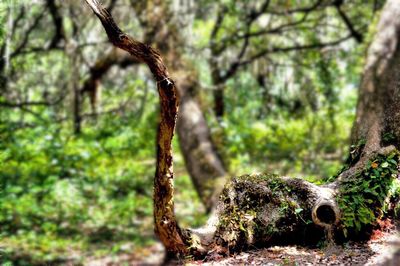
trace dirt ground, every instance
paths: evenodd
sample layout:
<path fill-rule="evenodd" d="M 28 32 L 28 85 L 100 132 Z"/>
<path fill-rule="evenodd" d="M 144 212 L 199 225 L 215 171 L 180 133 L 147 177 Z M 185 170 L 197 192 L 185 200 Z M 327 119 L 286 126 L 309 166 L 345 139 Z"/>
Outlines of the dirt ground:
<path fill-rule="evenodd" d="M 364 265 L 374 266 L 377 265 L 400 266 L 400 236 L 399 225 L 384 230 L 376 231 L 370 241 L 363 243 L 348 243 L 343 246 L 328 245 L 327 247 L 320 249 L 311 249 L 303 247 L 295 246 L 272 247 L 263 249 L 252 250 L 213 261 L 179 261 L 169 262 L 164 265 L 204 265 L 208 266 L 215 265 L 263 265 L 267 266 L 278 265 Z M 163 249 L 161 244 L 157 244 L 139 254 L 129 254 L 111 258 L 105 258 L 91 261 L 84 265 L 97 266 L 136 265 L 163 265 L 163 254 Z"/>

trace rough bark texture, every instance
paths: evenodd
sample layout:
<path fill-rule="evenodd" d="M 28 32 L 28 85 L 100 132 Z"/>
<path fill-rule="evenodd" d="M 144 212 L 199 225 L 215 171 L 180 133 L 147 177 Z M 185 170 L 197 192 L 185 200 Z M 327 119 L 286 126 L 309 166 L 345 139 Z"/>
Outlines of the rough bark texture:
<path fill-rule="evenodd" d="M 356 119 L 352 134 L 352 140 L 354 145 L 364 144 L 363 154 L 367 154 L 389 144 L 394 144 L 399 150 L 400 146 L 400 50 L 400 20 L 398 19 L 400 15 L 400 1 L 393 0 L 388 1 L 383 11 L 377 28 L 375 37 L 369 48 L 368 54 L 360 88 Z"/>
<path fill-rule="evenodd" d="M 179 27 L 179 23 L 173 18 L 177 17 L 169 10 L 169 4 L 165 1 L 157 0 L 147 1 L 148 14 L 146 26 L 157 30 L 158 34 L 154 34 L 155 30 L 149 30 L 145 38 L 153 41 L 158 49 L 163 53 L 166 62 L 170 67 L 173 73 L 176 84 L 180 97 L 180 110 L 178 115 L 177 130 L 181 150 L 185 160 L 185 164 L 194 185 L 204 205 L 208 211 L 214 206 L 225 182 L 227 173 L 223 163 L 212 140 L 211 133 L 197 99 L 198 91 L 198 75 L 191 62 L 182 57 L 182 52 L 186 41 Z M 167 22 L 165 18 L 170 18 Z"/>
<path fill-rule="evenodd" d="M 334 190 L 327 187 L 319 187 L 301 179 L 290 178 L 264 174 L 254 174 L 234 178 L 228 182 L 223 191 L 216 212 L 205 227 L 191 231 L 203 240 L 202 244 L 210 250 L 224 254 L 238 251 L 252 247 L 257 247 L 274 244 L 301 243 L 316 243 L 324 234 L 324 229 L 338 222 L 339 216 L 339 210 L 333 200 Z"/>
<path fill-rule="evenodd" d="M 157 83 L 160 99 L 160 119 L 157 138 L 157 158 L 156 171 L 154 183 L 154 209 L 155 231 L 168 252 L 172 254 L 186 254 L 188 250 L 185 242 L 185 238 L 176 221 L 174 212 L 173 191 L 173 163 L 171 142 L 173 137 L 176 121 L 178 109 L 178 105 L 177 90 L 174 83 L 170 78 L 167 70 L 159 53 L 151 47 L 138 41 L 127 35 L 120 30 L 107 10 L 103 8 L 97 0 L 86 0 L 103 25 L 110 41 L 116 46 L 128 52 L 137 60 L 147 64 Z"/>
<path fill-rule="evenodd" d="M 323 186 L 317 186 L 304 180 L 270 175 L 247 175 L 231 179 L 226 185 L 214 212 L 205 226 L 199 229 L 183 230 L 178 227 L 173 211 L 172 160 L 171 145 L 177 109 L 176 89 L 167 72 L 158 53 L 148 46 L 134 40 L 120 31 L 106 11 L 94 0 L 86 0 L 101 20 L 112 42 L 117 46 L 130 52 L 135 58 L 148 64 L 158 83 L 161 107 L 161 118 L 158 134 L 158 148 L 157 169 L 155 178 L 154 211 L 156 232 L 170 254 L 190 254 L 194 256 L 202 256 L 220 253 L 225 254 L 256 246 L 263 246 L 280 243 L 317 243 L 325 234 L 327 238 L 350 237 L 366 234 L 383 215 L 382 210 L 386 204 L 392 184 L 398 176 L 399 154 L 397 150 L 399 141 L 399 98 L 391 93 L 398 93 L 398 61 L 400 49 L 398 42 L 400 24 L 396 19 L 400 14 L 400 0 L 389 0 L 384 9 L 378 29 L 387 32 L 382 35 L 378 33 L 372 44 L 367 57 L 367 64 L 362 82 L 354 134 L 357 138 L 365 136 L 366 141 L 359 155 L 351 157 L 346 168 L 333 183 Z M 190 77 L 182 75 L 182 84 Z M 392 138 L 387 138 L 387 134 L 393 134 Z"/>
<path fill-rule="evenodd" d="M 195 187 L 199 195 L 207 210 L 210 210 L 216 202 L 217 196 L 220 192 L 227 174 L 223 164 L 212 141 L 210 131 L 197 99 L 196 92 L 198 85 L 194 71 L 188 71 L 188 65 L 182 65 L 174 69 L 174 73 L 180 73 L 179 77 L 175 80 L 180 96 L 180 110 L 177 123 L 177 130 L 181 150 L 184 157 L 186 166 Z M 96 113 L 100 102 L 98 98 L 100 81 L 106 73 L 112 66 L 117 65 L 124 67 L 139 63 L 132 56 L 118 49 L 113 49 L 105 55 L 98 59 L 94 65 L 90 69 L 91 74 L 84 83 L 80 93 L 88 95 L 93 113 Z M 154 40 L 156 45 L 162 40 Z M 169 49 L 165 49 L 164 53 L 168 53 Z"/>
<path fill-rule="evenodd" d="M 389 202 L 390 191 L 398 173 L 399 154 L 393 146 L 389 146 L 371 154 L 367 161 L 371 163 L 347 178 L 322 186 L 317 186 L 301 179 L 262 174 L 247 175 L 233 178 L 226 185 L 222 193 L 215 212 L 204 227 L 197 229 L 190 230 L 191 246 L 191 253 L 196 256 L 202 256 L 206 255 L 213 259 L 216 254 L 224 255 L 241 251 L 248 248 L 261 247 L 280 244 L 296 244 L 317 245 L 322 240 L 329 242 L 363 238 L 368 237 L 376 225 L 377 220 L 384 217 L 383 208 L 393 208 Z M 373 176 L 375 170 L 380 172 L 378 176 Z M 393 161 L 389 166 L 384 165 L 389 161 Z"/>

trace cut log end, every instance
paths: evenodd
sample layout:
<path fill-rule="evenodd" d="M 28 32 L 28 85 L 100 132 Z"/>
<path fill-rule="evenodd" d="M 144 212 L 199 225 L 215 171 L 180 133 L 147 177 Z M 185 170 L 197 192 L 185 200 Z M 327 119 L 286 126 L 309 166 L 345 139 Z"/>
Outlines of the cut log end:
<path fill-rule="evenodd" d="M 340 219 L 340 212 L 338 207 L 336 203 L 332 200 L 319 200 L 316 204 L 312 210 L 312 219 L 315 224 L 324 227 L 330 227 L 334 225 L 339 224 L 338 223 Z"/>

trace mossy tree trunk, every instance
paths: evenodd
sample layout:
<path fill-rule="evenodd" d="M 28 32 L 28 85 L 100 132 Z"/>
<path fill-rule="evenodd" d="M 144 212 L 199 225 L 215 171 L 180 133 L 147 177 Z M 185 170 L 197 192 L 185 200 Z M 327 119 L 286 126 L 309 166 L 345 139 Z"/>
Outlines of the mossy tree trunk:
<path fill-rule="evenodd" d="M 317 186 L 301 179 L 282 177 L 271 175 L 248 175 L 231 179 L 226 185 L 213 214 L 205 226 L 198 229 L 180 229 L 174 215 L 172 156 L 171 144 L 177 111 L 177 91 L 158 53 L 148 46 L 134 40 L 122 32 L 115 24 L 111 17 L 96 0 L 86 0 L 100 19 L 113 44 L 127 51 L 137 59 L 148 64 L 157 82 L 160 96 L 161 116 L 158 132 L 158 153 L 154 195 L 154 211 L 156 232 L 169 254 L 201 256 L 216 253 L 226 254 L 255 246 L 294 243 L 316 243 L 326 235 L 336 238 L 343 237 L 347 238 L 367 234 L 381 216 L 393 183 L 397 179 L 399 158 L 398 145 L 400 141 L 399 106 L 399 61 L 400 49 L 398 41 L 400 36 L 400 0 L 389 0 L 382 12 L 377 34 L 368 52 L 367 62 L 360 89 L 360 96 L 354 132 L 355 139 L 365 138 L 365 145 L 357 147 L 344 170 L 332 183 L 322 186 Z"/>

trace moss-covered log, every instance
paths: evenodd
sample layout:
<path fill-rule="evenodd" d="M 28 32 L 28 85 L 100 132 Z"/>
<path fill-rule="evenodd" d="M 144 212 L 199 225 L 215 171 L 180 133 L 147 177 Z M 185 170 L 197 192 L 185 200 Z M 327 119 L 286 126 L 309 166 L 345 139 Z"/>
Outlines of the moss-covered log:
<path fill-rule="evenodd" d="M 273 244 L 302 243 L 318 242 L 324 234 L 324 230 L 338 223 L 340 212 L 336 203 L 334 190 L 328 187 L 319 187 L 301 179 L 282 177 L 265 174 L 254 174 L 232 178 L 226 185 L 220 198 L 216 213 L 211 219 L 217 222 L 210 223 L 204 228 L 192 231 L 203 239 L 208 239 L 203 244 L 207 249 L 228 252 L 235 252 L 255 246 L 261 246 Z"/>
<path fill-rule="evenodd" d="M 214 215 L 205 227 L 191 231 L 197 238 L 202 240 L 198 246 L 207 251 L 212 250 L 223 253 L 234 252 L 253 247 L 275 244 L 316 244 L 327 237 L 340 241 L 350 238 L 367 237 L 379 220 L 395 205 L 390 205 L 390 199 L 397 197 L 395 189 L 399 187 L 398 172 L 399 153 L 392 145 L 373 153 L 362 168 L 353 175 L 343 179 L 339 178 L 333 182 L 322 186 L 317 186 L 302 179 L 291 178 L 265 174 L 245 175 L 231 179 L 225 187 Z"/>

